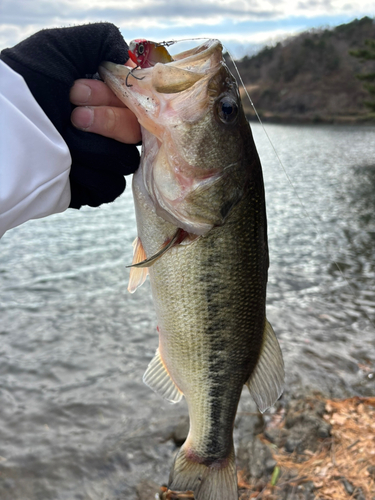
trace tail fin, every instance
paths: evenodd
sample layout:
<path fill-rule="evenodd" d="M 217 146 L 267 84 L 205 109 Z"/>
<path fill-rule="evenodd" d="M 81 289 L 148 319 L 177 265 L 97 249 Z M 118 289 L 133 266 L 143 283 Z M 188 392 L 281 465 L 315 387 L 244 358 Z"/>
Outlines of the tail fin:
<path fill-rule="evenodd" d="M 215 462 L 210 465 L 205 465 L 187 457 L 185 448 L 183 446 L 176 457 L 174 465 L 169 478 L 169 489 L 175 491 L 193 491 L 195 500 L 238 500 L 238 492 L 235 459 L 233 450 L 228 458 L 219 462 Z"/>

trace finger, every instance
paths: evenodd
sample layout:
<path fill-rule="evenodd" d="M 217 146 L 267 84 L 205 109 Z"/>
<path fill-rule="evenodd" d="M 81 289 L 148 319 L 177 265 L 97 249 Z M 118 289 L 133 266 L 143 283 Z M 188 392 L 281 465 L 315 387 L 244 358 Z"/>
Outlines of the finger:
<path fill-rule="evenodd" d="M 70 99 L 73 104 L 78 105 L 107 106 L 116 106 L 123 107 L 126 105 L 120 101 L 104 82 L 99 80 L 87 79 L 79 79 L 75 81 L 73 86 L 70 91 Z M 136 67 L 135 63 L 130 58 L 126 64 L 126 65 L 132 67 Z"/>
<path fill-rule="evenodd" d="M 85 79 L 80 79 L 75 81 L 73 86 L 70 91 L 70 101 L 76 105 L 99 106 L 110 106 L 125 107 L 125 104 L 121 102 L 105 83 L 99 80 Z"/>
<path fill-rule="evenodd" d="M 99 134 L 119 141 L 128 144 L 135 144 L 141 141 L 141 135 L 140 126 L 136 117 L 132 111 L 127 108 L 123 108 L 107 106 L 100 106 L 98 107 L 79 107 L 74 109 L 71 116 L 71 119 L 74 126 L 82 130 Z"/>

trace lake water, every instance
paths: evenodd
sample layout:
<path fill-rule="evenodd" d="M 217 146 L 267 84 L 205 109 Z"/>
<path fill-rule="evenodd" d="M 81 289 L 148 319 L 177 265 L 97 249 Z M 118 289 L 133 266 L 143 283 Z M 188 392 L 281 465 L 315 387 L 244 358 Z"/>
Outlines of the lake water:
<path fill-rule="evenodd" d="M 128 266 L 132 259 L 132 243 L 136 232 L 129 178 L 127 193 L 110 206 L 94 209 L 73 210 L 38 221 L 31 221 L 6 233 L 0 241 L 0 496 L 3 500 L 110 500 L 135 497 L 135 487 L 143 477 L 166 482 L 174 448 L 167 434 L 186 412 L 185 404 L 169 405 L 142 384 L 142 375 L 157 346 L 156 320 L 148 282 L 133 295 L 127 293 Z M 265 177 L 271 267 L 268 291 L 268 316 L 280 340 L 286 362 L 287 382 L 285 397 L 303 387 L 318 388 L 333 396 L 375 395 L 375 127 L 265 125 L 294 188 L 280 165 L 260 125 L 254 124 L 253 130 Z M 251 404 L 249 395 L 244 393 L 241 405 Z"/>

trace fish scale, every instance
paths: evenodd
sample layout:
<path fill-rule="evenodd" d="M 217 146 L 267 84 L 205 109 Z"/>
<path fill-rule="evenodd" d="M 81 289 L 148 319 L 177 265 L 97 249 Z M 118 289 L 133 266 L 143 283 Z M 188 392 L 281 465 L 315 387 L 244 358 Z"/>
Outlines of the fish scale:
<path fill-rule="evenodd" d="M 149 269 L 153 297 L 158 316 L 160 332 L 160 350 L 169 373 L 187 400 L 190 415 L 199 415 L 196 424 L 191 430 L 191 447 L 200 455 L 208 460 L 225 458 L 232 445 L 232 429 L 240 393 L 243 385 L 250 376 L 249 365 L 255 366 L 260 350 L 262 340 L 258 332 L 263 329 L 265 318 L 264 290 L 266 269 L 264 261 L 266 256 L 261 253 L 256 239 L 250 238 L 251 233 L 246 227 L 256 211 L 248 202 L 247 197 L 235 208 L 224 226 L 214 230 L 191 245 L 180 246 L 167 253 Z M 210 431 L 200 436 L 199 430 L 202 426 L 205 421 Z M 251 212 L 247 218 L 245 210 Z M 218 426 L 223 420 L 226 424 Z M 249 238 L 243 237 L 244 232 Z"/>

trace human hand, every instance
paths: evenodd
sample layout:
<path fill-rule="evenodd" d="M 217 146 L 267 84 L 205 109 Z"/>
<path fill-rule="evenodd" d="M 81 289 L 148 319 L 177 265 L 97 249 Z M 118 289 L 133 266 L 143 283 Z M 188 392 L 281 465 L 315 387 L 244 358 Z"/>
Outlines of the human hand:
<path fill-rule="evenodd" d="M 91 112 L 82 108 L 73 112 L 73 119 L 77 119 L 76 125 L 81 124 L 79 131 L 71 122 L 72 105 L 70 101 L 70 91 L 76 79 L 92 77 L 104 59 L 123 65 L 128 59 L 128 48 L 119 31 L 112 23 L 96 23 L 77 27 L 42 30 L 10 49 L 3 50 L 0 56 L 2 60 L 18 73 L 22 75 L 34 97 L 68 145 L 72 159 L 70 176 L 71 196 L 70 208 L 79 208 L 83 205 L 97 206 L 103 203 L 112 201 L 124 191 L 125 185 L 124 175 L 133 173 L 139 165 L 139 154 L 135 145 L 139 140 L 139 127 L 124 106 L 118 106 L 104 89 L 103 82 L 91 80 L 90 87 L 92 91 L 89 105 L 96 107 L 93 111 L 94 120 L 82 127 L 82 112 L 87 114 Z M 114 116 L 121 125 L 126 121 L 128 126 L 124 142 L 119 142 L 112 137 L 123 138 L 123 132 L 114 132 Z M 94 133 L 88 134 L 85 130 L 89 130 Z"/>
<path fill-rule="evenodd" d="M 141 141 L 141 135 L 139 123 L 133 112 L 124 105 L 115 95 L 102 81 L 85 79 L 76 80 L 70 92 L 70 99 L 73 104 L 77 106 L 73 111 L 71 116 L 71 120 L 74 126 L 81 130 L 98 134 L 108 137 L 127 144 L 134 144 Z"/>

